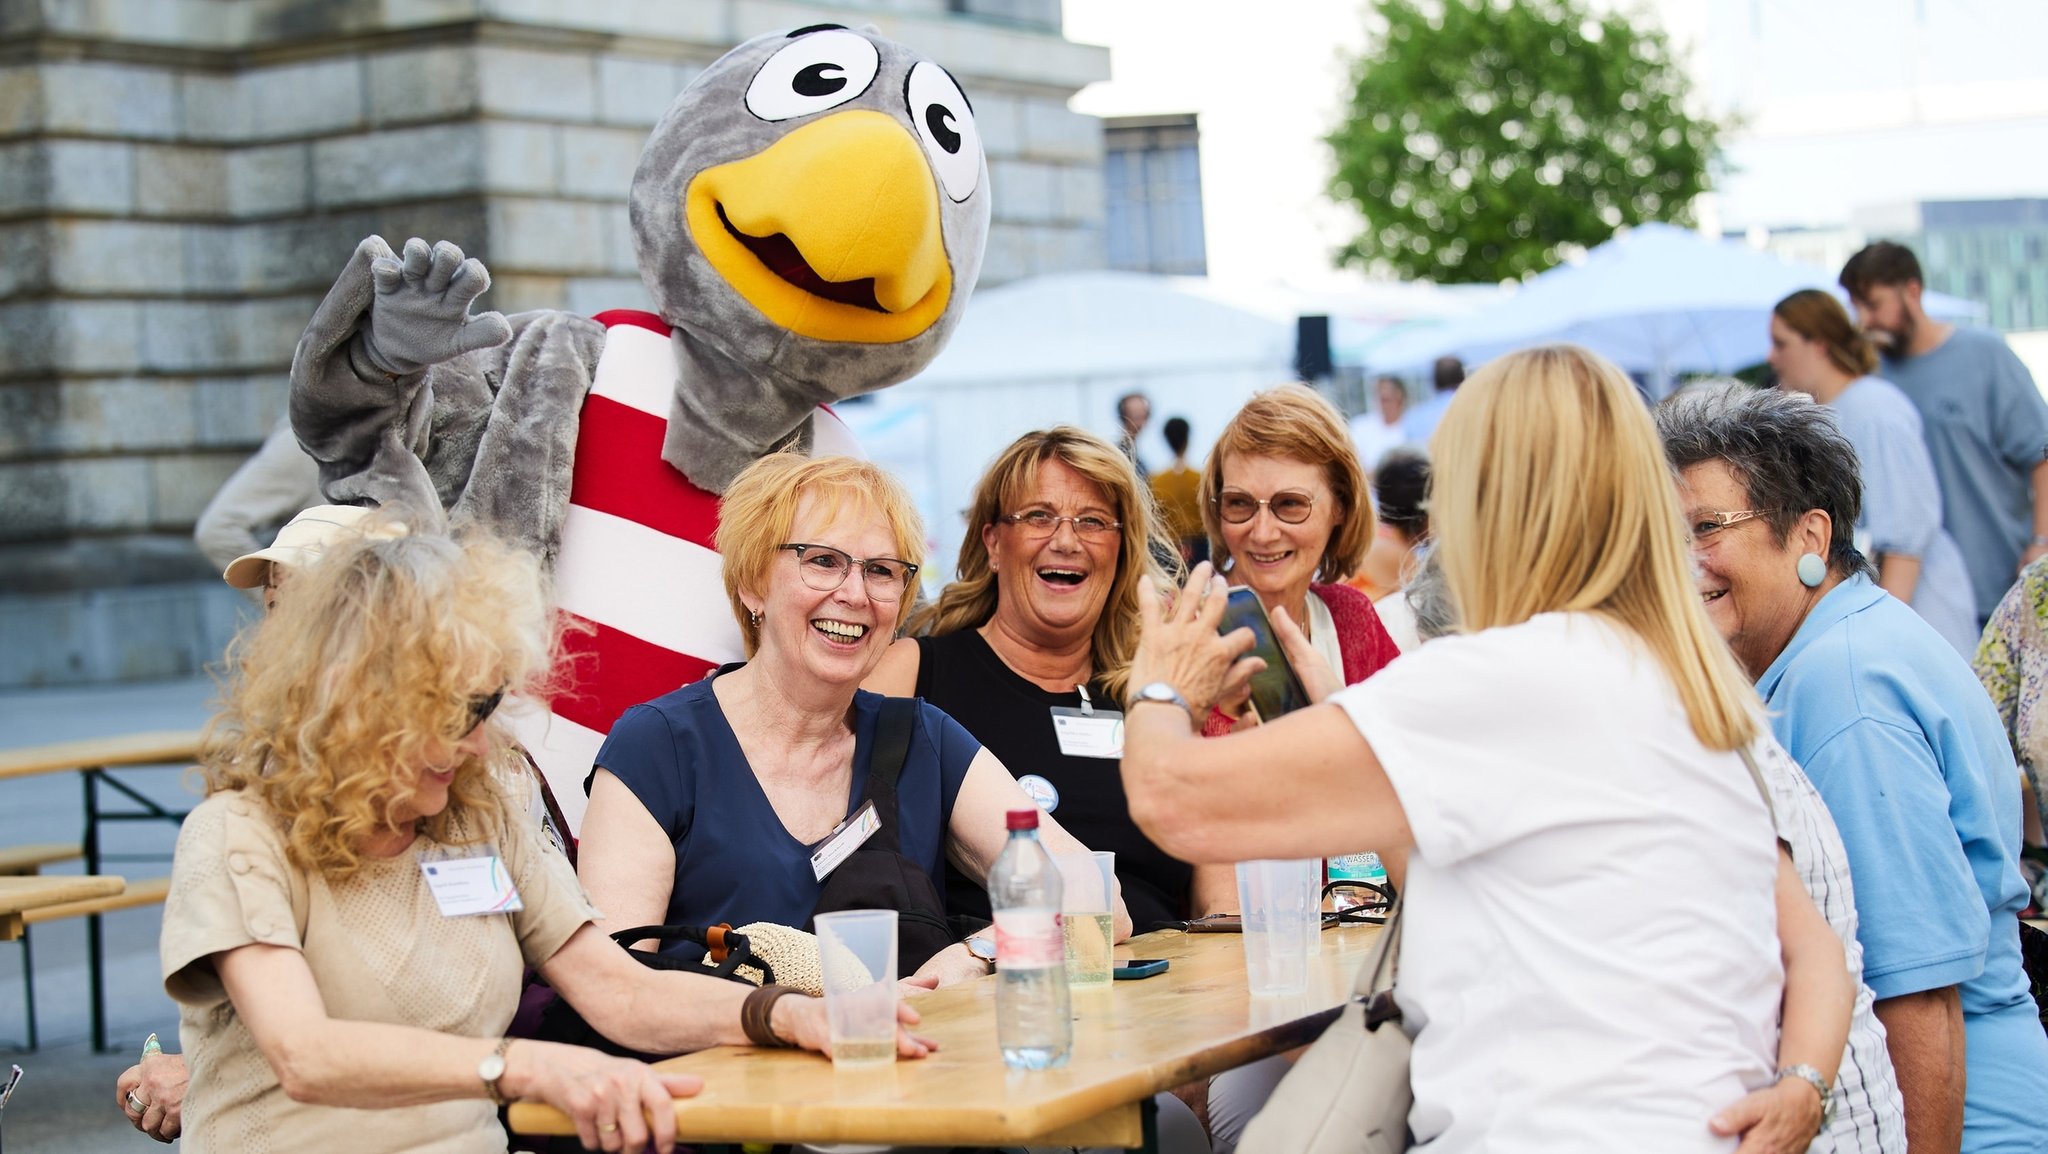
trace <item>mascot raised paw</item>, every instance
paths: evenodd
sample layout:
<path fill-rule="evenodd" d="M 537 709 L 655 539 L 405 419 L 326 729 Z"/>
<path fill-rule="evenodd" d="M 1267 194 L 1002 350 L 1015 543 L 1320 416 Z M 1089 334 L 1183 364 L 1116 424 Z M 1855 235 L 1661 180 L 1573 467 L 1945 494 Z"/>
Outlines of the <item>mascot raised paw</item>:
<path fill-rule="evenodd" d="M 747 464 L 770 451 L 857 452 L 826 404 L 903 381 L 931 361 L 956 325 L 978 274 L 990 216 L 987 167 L 968 101 L 946 70 L 869 30 L 819 25 L 744 42 L 683 90 L 647 142 L 634 177 L 630 207 L 639 267 L 659 312 L 470 314 L 470 303 L 489 286 L 487 271 L 453 244 L 409 240 L 398 254 L 377 236 L 363 240 L 300 340 L 292 370 L 291 419 L 333 502 L 396 503 L 484 523 L 533 549 L 552 566 L 559 605 L 591 627 L 570 639 L 572 683 L 548 713 L 515 709 L 512 725 L 541 766 L 573 829 L 580 825 L 584 781 L 604 734 L 622 712 L 742 655 L 712 549 L 719 492 Z"/>

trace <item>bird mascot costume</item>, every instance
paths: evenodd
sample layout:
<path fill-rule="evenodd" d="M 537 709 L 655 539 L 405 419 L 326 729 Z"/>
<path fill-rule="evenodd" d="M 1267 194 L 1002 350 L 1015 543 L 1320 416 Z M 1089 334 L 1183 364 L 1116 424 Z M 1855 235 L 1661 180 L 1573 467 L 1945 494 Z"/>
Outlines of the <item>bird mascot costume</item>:
<path fill-rule="evenodd" d="M 585 780 L 607 729 L 630 706 L 665 693 L 742 654 L 713 547 L 720 491 L 749 463 L 770 451 L 857 452 L 827 403 L 900 383 L 931 361 L 957 324 L 980 267 L 990 217 L 987 167 L 968 101 L 946 70 L 869 29 L 817 26 L 752 38 L 706 69 L 678 97 L 645 144 L 631 188 L 630 213 L 639 268 L 659 312 L 472 314 L 469 304 L 490 285 L 486 269 L 451 244 L 408 240 L 401 255 L 376 236 L 362 241 L 300 340 L 292 368 L 291 420 L 330 501 L 445 511 L 452 523 L 480 522 L 535 551 L 552 570 L 559 607 L 589 627 L 569 635 L 569 683 L 550 711 L 529 705 L 508 715 L 575 829 L 580 826 Z"/>

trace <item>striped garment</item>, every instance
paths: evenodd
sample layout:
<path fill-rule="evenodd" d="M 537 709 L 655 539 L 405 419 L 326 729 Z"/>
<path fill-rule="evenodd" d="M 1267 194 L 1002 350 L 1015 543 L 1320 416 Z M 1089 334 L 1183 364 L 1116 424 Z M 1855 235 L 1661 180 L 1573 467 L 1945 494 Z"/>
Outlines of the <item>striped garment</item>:
<path fill-rule="evenodd" d="M 554 571 L 556 604 L 589 630 L 570 633 L 565 642 L 566 684 L 549 713 L 529 703 L 509 704 L 504 717 L 543 771 L 574 836 L 587 802 L 583 785 L 608 730 L 627 709 L 690 683 L 718 664 L 742 659 L 741 635 L 724 589 L 713 541 L 718 522 L 718 496 L 695 486 L 661 457 L 677 368 L 668 325 L 650 313 L 614 309 L 593 318 L 608 328 L 580 419 L 570 499 Z M 851 436 L 830 410 L 821 407 L 812 418 L 813 452 L 861 455 Z"/>
<path fill-rule="evenodd" d="M 1769 791 L 1779 834 L 1789 847 L 1794 866 L 1814 902 L 1842 942 L 1849 971 L 1857 977 L 1857 994 L 1848 1039 L 1834 1089 L 1835 1117 L 1828 1131 L 1816 1137 L 1808 1150 L 1814 1154 L 1902 1154 L 1907 1149 L 1901 1097 L 1887 1050 L 1884 1030 L 1874 1014 L 1872 989 L 1861 981 L 1862 952 L 1847 853 L 1822 797 L 1789 753 L 1767 732 L 1754 749 Z"/>

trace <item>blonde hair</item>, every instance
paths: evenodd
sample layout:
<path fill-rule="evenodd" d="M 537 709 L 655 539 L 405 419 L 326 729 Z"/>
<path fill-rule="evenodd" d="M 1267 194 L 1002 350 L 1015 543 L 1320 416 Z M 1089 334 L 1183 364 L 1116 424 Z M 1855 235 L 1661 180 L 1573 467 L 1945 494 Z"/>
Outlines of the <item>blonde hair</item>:
<path fill-rule="evenodd" d="M 339 881 L 358 871 L 367 838 L 400 827 L 394 815 L 413 801 L 417 768 L 445 757 L 467 730 L 471 700 L 504 688 L 532 699 L 544 698 L 558 635 L 536 559 L 478 531 L 457 540 L 442 536 L 359 536 L 329 545 L 319 561 L 294 570 L 291 588 L 270 614 L 238 636 L 227 653 L 221 710 L 209 724 L 201 746 L 208 793 L 238 789 L 254 792 L 284 823 L 288 854 L 300 867 Z M 485 760 L 465 757 L 456 768 L 447 806 L 415 826 L 435 841 L 457 845 L 502 819 L 502 795 Z M 492 762 L 512 748 L 494 723 L 487 723 Z"/>
<path fill-rule="evenodd" d="M 1129 669 L 1139 641 L 1139 578 L 1149 574 L 1161 592 L 1173 587 L 1178 572 L 1170 572 L 1160 559 L 1179 555 L 1148 488 L 1140 483 L 1131 460 L 1111 444 L 1077 427 L 1061 426 L 1022 435 L 995 458 L 977 484 L 960 553 L 956 580 L 946 587 L 935 602 L 921 607 L 908 624 L 909 633 L 939 637 L 989 622 L 998 607 L 999 587 L 990 563 L 982 531 L 1022 504 L 1034 487 L 1040 467 L 1056 460 L 1102 490 L 1121 524 L 1117 566 L 1110 590 L 1091 637 L 1091 656 L 1096 680 L 1118 701 L 1126 695 Z"/>
<path fill-rule="evenodd" d="M 1263 456 L 1302 462 L 1321 469 L 1338 506 L 1338 515 L 1315 573 L 1322 582 L 1335 582 L 1358 569 L 1373 541 L 1374 514 L 1370 492 L 1342 415 L 1327 400 L 1305 385 L 1289 383 L 1255 394 L 1228 423 L 1209 454 L 1202 473 L 1199 502 L 1205 530 L 1215 557 L 1227 556 L 1219 507 L 1224 456 L 1248 457 Z"/>
<path fill-rule="evenodd" d="M 819 501 L 819 513 L 828 521 L 850 508 L 880 515 L 895 541 L 895 558 L 922 568 L 925 554 L 923 524 L 910 495 L 891 473 L 874 463 L 847 456 L 808 456 L 782 451 L 758 459 L 735 477 L 722 496 L 714 546 L 721 556 L 723 583 L 742 633 L 745 656 L 754 657 L 761 635 L 742 594 L 763 595 L 771 568 L 790 539 L 800 502 L 808 495 Z M 900 627 L 916 597 L 915 579 L 903 593 L 892 632 Z"/>
<path fill-rule="evenodd" d="M 1649 412 L 1619 369 L 1588 350 L 1556 345 L 1500 357 L 1477 372 L 1460 388 L 1432 441 L 1434 471 L 1432 508 L 1445 580 L 1467 631 L 1518 624 L 1547 611 L 1589 611 L 1602 614 L 1639 637 L 1671 678 L 1698 739 L 1710 749 L 1733 750 L 1756 737 L 1760 703 L 1700 605 L 1687 551 L 1676 487 Z"/>

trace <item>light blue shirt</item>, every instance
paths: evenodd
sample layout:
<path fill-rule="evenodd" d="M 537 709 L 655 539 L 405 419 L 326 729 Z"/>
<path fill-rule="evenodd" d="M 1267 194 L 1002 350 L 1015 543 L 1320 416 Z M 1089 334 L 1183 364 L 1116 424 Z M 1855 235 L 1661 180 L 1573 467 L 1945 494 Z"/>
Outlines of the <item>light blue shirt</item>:
<path fill-rule="evenodd" d="M 2018 772 L 2000 719 L 1968 666 L 1918 615 L 1859 574 L 1824 596 L 1758 683 L 1778 739 L 1806 771 L 1826 802 L 1847 848 L 1864 951 L 1864 978 L 1879 1000 L 1958 985 L 1967 1034 L 1964 1152 L 2048 1152 L 2048 1038 L 2038 1020 L 2019 953 L 2017 915 L 2028 899 L 2017 865 L 2021 822 Z"/>
<path fill-rule="evenodd" d="M 1404 414 L 1400 423 L 1400 430 L 1404 443 L 1427 448 L 1435 430 L 1456 393 L 1455 389 L 1436 393 L 1426 400 L 1412 407 Z"/>
<path fill-rule="evenodd" d="M 1910 605 L 1967 660 L 1975 656 L 1980 634 L 1973 587 L 1962 554 L 1943 524 L 1942 490 L 1923 436 L 1921 415 L 1900 389 L 1882 378 L 1866 376 L 1854 381 L 1828 405 L 1841 431 L 1856 450 L 1863 488 L 1862 517 L 1856 526 L 1859 547 L 1870 553 L 1917 557 L 1922 565 Z"/>

